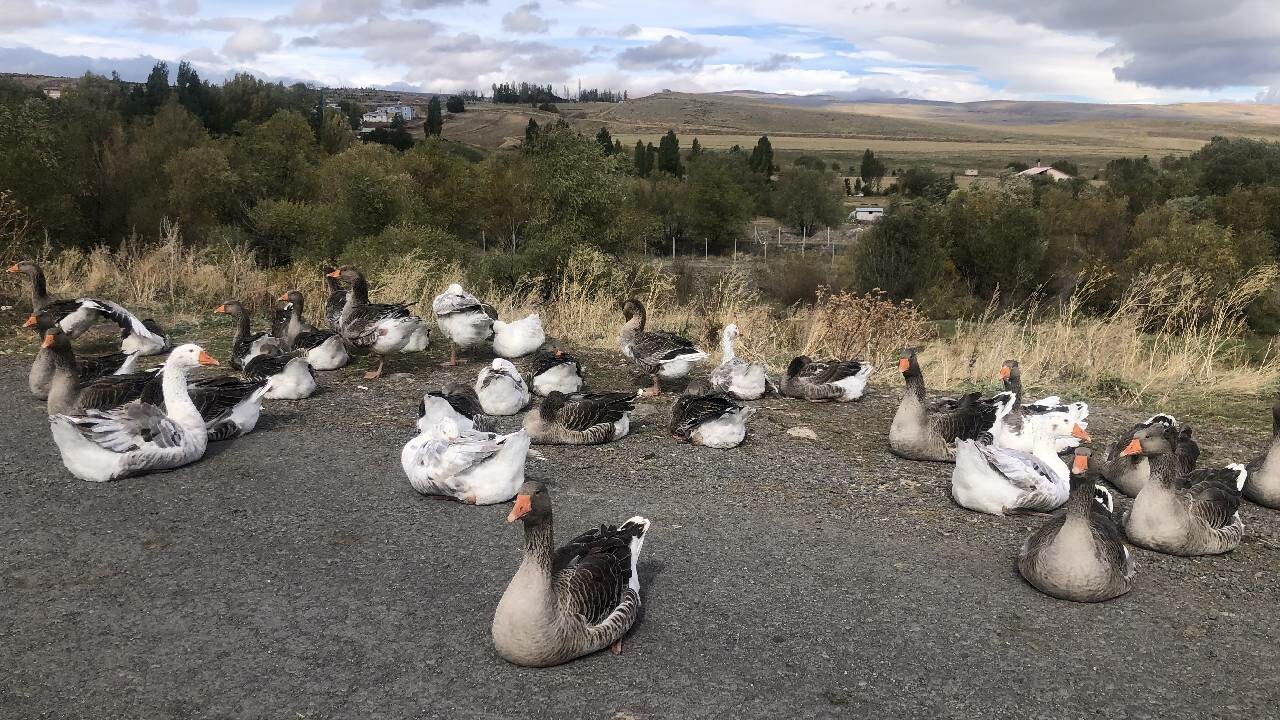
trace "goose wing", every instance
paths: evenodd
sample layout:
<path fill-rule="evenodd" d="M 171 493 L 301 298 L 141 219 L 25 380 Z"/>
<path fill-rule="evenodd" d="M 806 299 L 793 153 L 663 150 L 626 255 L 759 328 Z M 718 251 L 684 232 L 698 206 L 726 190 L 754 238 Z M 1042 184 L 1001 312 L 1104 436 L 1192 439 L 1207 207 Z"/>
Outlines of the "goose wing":
<path fill-rule="evenodd" d="M 568 397 L 562 404 L 545 400 L 539 410 L 543 415 L 543 419 L 558 422 L 568 429 L 574 431 L 583 431 L 595 425 L 616 423 L 628 412 L 634 410 L 635 395 L 630 393 L 611 392 L 609 393 L 577 393 Z"/>
<path fill-rule="evenodd" d="M 137 335 L 163 342 L 161 338 L 148 327 L 143 320 L 138 318 L 122 306 L 111 301 L 91 298 L 86 298 L 81 300 L 89 307 L 96 310 L 104 317 L 117 324 L 121 329 L 121 335 L 122 339 L 133 335 Z"/>
<path fill-rule="evenodd" d="M 671 433 L 687 438 L 698 426 L 721 417 L 726 414 L 743 407 L 723 393 L 713 393 L 706 395 L 686 395 L 679 397 L 673 407 L 670 427 Z"/>
<path fill-rule="evenodd" d="M 674 359 L 682 355 L 693 354 L 699 352 L 693 342 L 681 336 L 666 332 L 636 332 L 631 347 L 633 356 L 639 363 L 651 366 Z"/>
<path fill-rule="evenodd" d="M 982 402 L 980 394 L 975 392 L 966 395 L 959 399 L 954 410 L 930 414 L 929 421 L 931 428 L 947 442 L 952 442 L 958 439 L 976 439 L 984 433 L 989 432 L 996 420 L 996 409 L 994 405 Z"/>
<path fill-rule="evenodd" d="M 553 583 L 568 612 L 582 617 L 588 625 L 597 625 L 610 616 L 626 596 L 631 578 L 631 546 L 633 539 L 643 536 L 645 527 L 637 522 L 629 521 L 620 526 L 603 525 L 583 533 L 555 551 L 552 566 Z"/>
<path fill-rule="evenodd" d="M 77 371 L 78 379 L 83 383 L 102 377 L 111 375 L 118 371 L 129 359 L 134 354 L 119 352 L 93 357 L 77 357 Z"/>
<path fill-rule="evenodd" d="M 1025 491 L 1039 490 L 1059 482 L 1056 473 L 1034 455 L 1030 453 L 978 443 L 977 446 L 981 454 L 988 464 L 1015 486 Z"/>
<path fill-rule="evenodd" d="M 198 379 L 189 384 L 189 394 L 204 420 L 208 422 L 230 410 L 267 383 L 267 379 L 246 380 L 230 375 Z"/>
<path fill-rule="evenodd" d="M 460 313 L 480 311 L 490 315 L 493 320 L 497 318 L 496 310 L 481 301 L 473 295 L 465 291 L 457 292 L 446 292 L 433 298 L 432 307 L 433 311 L 437 316 Z"/>
<path fill-rule="evenodd" d="M 428 476 L 436 480 L 445 480 L 468 470 L 491 457 L 501 449 L 508 437 L 489 432 L 474 431 L 463 431 L 455 438 L 440 437 L 426 444 L 423 449 L 425 460 L 423 464 Z"/>
<path fill-rule="evenodd" d="M 82 387 L 77 397 L 77 405 L 82 408 L 103 410 L 116 407 L 140 398 L 151 383 L 155 384 L 158 390 L 160 376 L 158 370 L 152 371 L 102 377 Z"/>
<path fill-rule="evenodd" d="M 291 355 L 279 355 L 275 356 L 257 355 L 244 366 L 242 373 L 245 379 L 252 381 L 265 381 L 283 372 L 291 362 L 299 358 Z M 315 377 L 315 372 L 308 362 L 307 367 L 313 378 Z"/>
<path fill-rule="evenodd" d="M 531 378 L 536 377 L 549 370 L 559 365 L 566 364 L 573 364 L 577 372 L 581 375 L 581 366 L 579 361 L 575 356 L 562 351 L 558 354 L 553 351 L 540 350 L 531 358 L 529 373 Z"/>
<path fill-rule="evenodd" d="M 336 335 L 334 332 L 322 330 L 300 332 L 294 339 L 293 346 L 295 349 L 308 350 L 314 349 Z"/>
<path fill-rule="evenodd" d="M 1214 528 L 1221 528 L 1231 524 L 1240 506 L 1241 492 L 1245 470 L 1240 466 L 1231 466 L 1223 468 L 1195 470 L 1185 475 L 1177 481 L 1178 489 L 1188 501 L 1190 514 Z"/>
<path fill-rule="evenodd" d="M 132 402 L 109 410 L 90 410 L 84 415 L 66 416 L 84 438 L 108 451 L 122 453 L 135 451 L 148 447 L 164 449 L 181 446 L 183 430 L 154 405 L 140 402 Z"/>

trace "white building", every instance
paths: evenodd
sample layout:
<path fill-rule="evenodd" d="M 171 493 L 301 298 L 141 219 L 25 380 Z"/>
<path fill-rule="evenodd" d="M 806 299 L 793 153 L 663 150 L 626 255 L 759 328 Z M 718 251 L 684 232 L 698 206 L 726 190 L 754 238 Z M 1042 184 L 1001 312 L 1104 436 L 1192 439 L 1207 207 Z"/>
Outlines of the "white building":
<path fill-rule="evenodd" d="M 1054 181 L 1069 180 L 1072 176 L 1059 170 L 1050 166 L 1045 166 L 1038 164 L 1037 165 L 1020 172 L 1017 175 L 1021 177 L 1028 177 L 1041 176 L 1046 177 Z"/>
<path fill-rule="evenodd" d="M 884 211 L 884 207 L 872 206 L 856 208 L 849 216 L 849 219 L 858 222 L 872 222 L 877 221 L 883 217 Z"/>
<path fill-rule="evenodd" d="M 414 114 L 412 107 L 407 105 L 394 105 L 392 106 L 384 106 L 365 113 L 362 117 L 363 124 L 387 124 L 393 121 L 396 115 L 400 115 L 405 121 L 413 120 Z"/>

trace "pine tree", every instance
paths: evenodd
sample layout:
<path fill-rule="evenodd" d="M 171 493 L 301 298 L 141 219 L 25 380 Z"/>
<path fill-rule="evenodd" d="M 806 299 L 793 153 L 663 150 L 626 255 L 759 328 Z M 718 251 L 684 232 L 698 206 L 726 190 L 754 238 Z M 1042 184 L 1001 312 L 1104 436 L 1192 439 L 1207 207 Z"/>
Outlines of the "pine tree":
<path fill-rule="evenodd" d="M 531 145 L 537 140 L 540 134 L 540 127 L 534 118 L 530 118 L 525 130 L 525 138 L 524 143 L 526 146 Z"/>
<path fill-rule="evenodd" d="M 646 175 L 645 164 L 647 156 L 646 150 L 643 141 L 637 140 L 633 153 L 633 163 L 636 174 L 642 177 Z"/>
<path fill-rule="evenodd" d="M 657 169 L 661 172 L 665 172 L 678 177 L 683 174 L 679 152 L 679 141 L 673 130 L 669 130 L 660 140 L 657 157 Z"/>
<path fill-rule="evenodd" d="M 703 149 L 698 139 L 695 137 L 691 145 L 690 156 L 688 157 L 692 160 L 698 157 L 702 154 Z"/>
<path fill-rule="evenodd" d="M 644 170 L 643 175 L 647 176 L 653 173 L 657 164 L 658 153 L 652 143 L 647 143 L 645 151 Z"/>
<path fill-rule="evenodd" d="M 621 140 L 615 139 L 614 144 L 614 154 L 620 154 L 624 152 L 624 149 Z"/>
<path fill-rule="evenodd" d="M 443 125 L 443 116 L 441 102 L 438 96 L 433 96 L 428 104 L 427 114 L 424 127 L 426 136 L 440 136 Z"/>
<path fill-rule="evenodd" d="M 753 149 L 750 156 L 748 163 L 749 168 L 755 172 L 765 175 L 767 179 L 772 176 L 774 168 L 773 153 L 770 141 L 766 135 L 762 135 Z"/>
<path fill-rule="evenodd" d="M 446 102 L 446 110 L 451 113 L 461 113 L 465 112 L 465 102 L 463 98 L 457 94 L 453 96 L 450 96 Z"/>
<path fill-rule="evenodd" d="M 606 126 L 602 126 L 596 136 L 596 140 L 603 150 L 606 155 L 614 153 L 614 142 Z"/>

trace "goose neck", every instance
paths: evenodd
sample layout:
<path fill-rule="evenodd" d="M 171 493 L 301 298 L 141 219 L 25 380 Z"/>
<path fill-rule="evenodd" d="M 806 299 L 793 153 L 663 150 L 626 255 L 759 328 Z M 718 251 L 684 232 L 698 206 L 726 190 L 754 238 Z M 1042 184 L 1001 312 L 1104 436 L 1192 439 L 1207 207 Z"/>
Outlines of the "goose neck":
<path fill-rule="evenodd" d="M 187 379 L 189 370 L 187 366 L 170 363 L 166 363 L 162 375 L 162 388 L 166 413 L 173 419 L 189 429 L 204 429 L 204 421 L 189 394 Z"/>
<path fill-rule="evenodd" d="M 1181 473 L 1178 460 L 1174 452 L 1164 452 L 1157 455 L 1148 456 L 1150 479 L 1158 481 L 1163 485 L 1171 485 Z"/>
<path fill-rule="evenodd" d="M 525 535 L 524 539 L 525 563 L 532 563 L 549 575 L 552 564 L 554 546 L 553 527 L 550 515 L 543 517 L 529 520 L 524 523 Z"/>

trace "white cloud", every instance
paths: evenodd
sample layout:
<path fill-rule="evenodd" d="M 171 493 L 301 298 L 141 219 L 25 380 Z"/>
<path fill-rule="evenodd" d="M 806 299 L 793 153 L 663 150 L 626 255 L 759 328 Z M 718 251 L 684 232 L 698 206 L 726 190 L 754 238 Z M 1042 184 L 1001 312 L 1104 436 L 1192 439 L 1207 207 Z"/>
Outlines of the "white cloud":
<path fill-rule="evenodd" d="M 57 7 L 49 3 L 38 2 L 34 0 L 0 0 L 0 27 L 13 29 L 50 24 L 62 17 L 62 11 Z"/>
<path fill-rule="evenodd" d="M 519 6 L 502 16 L 501 27 L 508 32 L 523 34 L 539 34 L 548 32 L 551 26 L 551 22 L 539 14 L 541 7 L 539 2 L 530 2 Z"/>
<path fill-rule="evenodd" d="M 228 37 L 222 48 L 222 53 L 227 56 L 239 60 L 250 60 L 256 58 L 258 55 L 278 50 L 283 40 L 279 34 L 258 23 L 251 23 L 241 27 Z"/>

